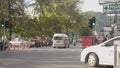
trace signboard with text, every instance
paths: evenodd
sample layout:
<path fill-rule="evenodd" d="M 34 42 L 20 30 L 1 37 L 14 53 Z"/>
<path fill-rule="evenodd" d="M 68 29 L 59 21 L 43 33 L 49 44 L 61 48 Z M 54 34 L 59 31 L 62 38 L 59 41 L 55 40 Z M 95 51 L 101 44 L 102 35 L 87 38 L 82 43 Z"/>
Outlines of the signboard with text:
<path fill-rule="evenodd" d="M 114 3 L 120 3 L 120 0 L 99 0 L 99 4 L 102 5 L 103 4 Z"/>
<path fill-rule="evenodd" d="M 73 32 L 70 32 L 68 33 L 71 38 L 73 36 Z"/>
<path fill-rule="evenodd" d="M 104 4 L 103 7 L 103 13 L 106 14 L 120 14 L 120 4 Z"/>

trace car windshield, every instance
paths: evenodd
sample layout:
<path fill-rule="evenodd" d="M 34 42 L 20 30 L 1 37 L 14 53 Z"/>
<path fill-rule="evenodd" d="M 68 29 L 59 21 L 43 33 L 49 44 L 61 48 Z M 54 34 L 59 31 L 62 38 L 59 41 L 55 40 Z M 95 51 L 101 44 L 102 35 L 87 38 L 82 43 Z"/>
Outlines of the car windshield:
<path fill-rule="evenodd" d="M 115 40 L 120 41 L 120 38 L 116 38 L 116 39 L 111 40 L 106 43 L 105 44 L 106 47 L 113 46 L 114 45 L 114 41 L 117 41 Z"/>

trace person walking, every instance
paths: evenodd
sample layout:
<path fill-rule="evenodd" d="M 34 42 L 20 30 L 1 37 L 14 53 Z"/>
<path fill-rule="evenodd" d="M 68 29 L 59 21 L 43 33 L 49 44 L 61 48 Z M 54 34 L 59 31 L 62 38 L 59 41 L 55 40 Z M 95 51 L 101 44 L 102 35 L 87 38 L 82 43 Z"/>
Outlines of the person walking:
<path fill-rule="evenodd" d="M 73 40 L 73 45 L 76 46 L 76 40 Z"/>
<path fill-rule="evenodd" d="M 101 36 L 98 37 L 98 42 L 99 44 L 103 42 L 103 37 Z"/>
<path fill-rule="evenodd" d="M 93 43 L 94 45 L 99 44 L 98 38 L 96 36 L 93 40 Z"/>
<path fill-rule="evenodd" d="M 64 43 L 67 49 L 68 47 L 69 49 L 69 42 L 67 38 L 66 40 L 65 38 Z"/>
<path fill-rule="evenodd" d="M 102 42 L 105 42 L 107 39 L 104 35 L 103 38 Z"/>

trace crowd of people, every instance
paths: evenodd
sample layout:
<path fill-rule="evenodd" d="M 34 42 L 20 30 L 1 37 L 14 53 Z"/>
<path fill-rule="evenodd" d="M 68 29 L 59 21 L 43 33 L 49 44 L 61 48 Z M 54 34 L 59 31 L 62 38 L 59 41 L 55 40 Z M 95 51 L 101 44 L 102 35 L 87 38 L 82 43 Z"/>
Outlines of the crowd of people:
<path fill-rule="evenodd" d="M 31 47 L 38 47 L 36 48 L 41 47 L 45 47 L 53 45 L 52 44 L 52 40 L 47 38 L 42 39 L 38 37 L 39 38 L 35 38 L 31 41 L 34 41 L 34 44 L 31 44 Z"/>
<path fill-rule="evenodd" d="M 107 34 L 106 36 L 101 36 L 95 37 L 93 43 L 95 44 L 99 44 L 106 41 L 107 40 L 111 38 L 111 36 L 110 38 Z"/>

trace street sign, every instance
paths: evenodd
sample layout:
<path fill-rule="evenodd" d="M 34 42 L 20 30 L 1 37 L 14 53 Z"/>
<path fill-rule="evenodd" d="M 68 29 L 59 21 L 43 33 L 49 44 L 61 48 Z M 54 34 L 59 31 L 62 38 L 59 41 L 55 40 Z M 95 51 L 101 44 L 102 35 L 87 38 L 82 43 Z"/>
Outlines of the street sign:
<path fill-rule="evenodd" d="M 99 0 L 99 3 L 100 5 L 112 3 L 120 3 L 120 0 Z"/>
<path fill-rule="evenodd" d="M 106 31 L 112 31 L 112 27 L 103 27 L 103 30 Z"/>
<path fill-rule="evenodd" d="M 106 14 L 120 14 L 120 4 L 104 4 L 103 7 L 103 13 Z"/>
<path fill-rule="evenodd" d="M 120 10 L 120 4 L 109 4 L 109 9 L 112 10 Z"/>
<path fill-rule="evenodd" d="M 120 22 L 116 22 L 117 25 L 120 25 Z"/>
<path fill-rule="evenodd" d="M 68 33 L 71 38 L 73 36 L 73 32 L 70 32 Z"/>

